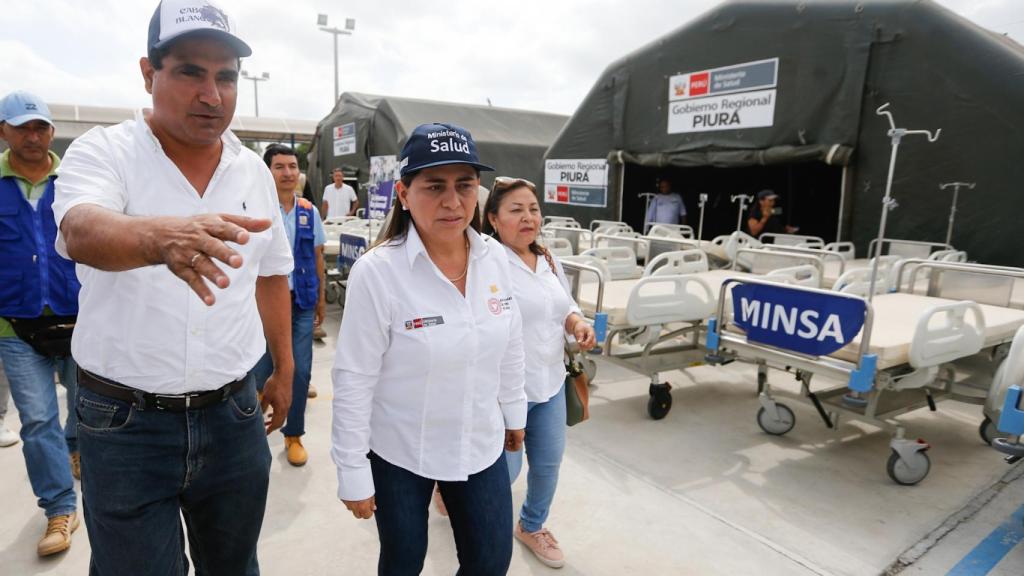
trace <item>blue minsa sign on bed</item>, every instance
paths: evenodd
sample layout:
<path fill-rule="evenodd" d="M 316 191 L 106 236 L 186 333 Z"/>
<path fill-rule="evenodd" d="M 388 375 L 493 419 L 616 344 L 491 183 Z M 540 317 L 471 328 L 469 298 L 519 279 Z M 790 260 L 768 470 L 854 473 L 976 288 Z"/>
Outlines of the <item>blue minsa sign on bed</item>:
<path fill-rule="evenodd" d="M 355 260 L 365 252 L 367 248 L 367 238 L 359 235 L 340 234 L 340 248 L 338 258 L 338 263 L 339 267 L 350 267 L 354 264 Z"/>
<path fill-rule="evenodd" d="M 745 331 L 748 340 L 808 355 L 823 356 L 839 350 L 851 342 L 861 330 L 865 321 L 866 303 L 861 299 L 772 285 L 739 283 L 732 287 L 733 322 Z"/>

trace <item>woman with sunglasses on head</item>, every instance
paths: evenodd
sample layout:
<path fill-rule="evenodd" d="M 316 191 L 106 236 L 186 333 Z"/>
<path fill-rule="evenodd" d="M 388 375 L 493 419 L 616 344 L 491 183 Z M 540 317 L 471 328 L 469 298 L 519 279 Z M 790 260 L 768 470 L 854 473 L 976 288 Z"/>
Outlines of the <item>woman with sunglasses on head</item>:
<path fill-rule="evenodd" d="M 480 234 L 477 202 L 479 171 L 492 169 L 480 163 L 471 135 L 462 128 L 441 123 L 419 126 L 405 143 L 400 160 L 401 181 L 396 184 L 397 200 L 381 242 L 358 259 L 351 270 L 333 370 L 334 400 L 332 455 L 338 468 L 339 497 L 357 518 L 376 518 L 380 544 L 378 575 L 419 575 L 426 557 L 428 510 L 436 482 L 446 503 L 460 561 L 459 575 L 487 576 L 507 574 L 512 552 L 511 495 L 505 452 L 521 448 L 526 417 L 521 319 L 513 296 L 507 255 L 499 243 Z"/>
<path fill-rule="evenodd" d="M 499 177 L 495 181 L 484 210 L 484 231 L 504 243 L 512 271 L 513 289 L 522 317 L 525 350 L 526 392 L 529 403 L 526 427 L 525 451 L 528 462 L 527 495 L 514 529 L 514 536 L 522 542 L 546 565 L 557 568 L 564 565 L 564 555 L 553 535 L 544 527 L 555 492 L 565 443 L 566 418 L 564 346 L 567 336 L 572 335 L 582 350 L 592 349 L 596 343 L 593 327 L 581 317 L 579 308 L 569 295 L 568 284 L 560 264 L 537 240 L 542 220 L 535 186 L 527 180 Z M 507 456 L 510 481 L 514 481 L 521 471 L 523 456 L 521 452 L 509 452 Z"/>

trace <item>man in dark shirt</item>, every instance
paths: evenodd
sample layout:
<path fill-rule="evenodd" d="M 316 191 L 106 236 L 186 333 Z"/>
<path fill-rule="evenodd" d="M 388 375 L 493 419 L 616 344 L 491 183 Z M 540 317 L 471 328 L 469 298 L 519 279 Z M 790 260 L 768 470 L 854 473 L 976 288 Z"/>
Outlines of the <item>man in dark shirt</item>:
<path fill-rule="evenodd" d="M 757 192 L 757 203 L 752 206 L 747 220 L 748 232 L 755 237 L 759 237 L 764 233 L 784 233 L 791 234 L 796 232 L 799 228 L 783 224 L 779 216 L 775 214 L 775 204 L 778 197 L 773 190 L 765 189 Z"/>

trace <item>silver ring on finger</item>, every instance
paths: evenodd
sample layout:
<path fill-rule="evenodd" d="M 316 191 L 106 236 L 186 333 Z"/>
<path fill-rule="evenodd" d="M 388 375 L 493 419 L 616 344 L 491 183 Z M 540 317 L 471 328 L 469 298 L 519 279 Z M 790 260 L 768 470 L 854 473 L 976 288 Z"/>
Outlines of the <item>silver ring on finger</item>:
<path fill-rule="evenodd" d="M 197 252 L 197 253 L 193 255 L 193 256 L 189 262 L 189 267 L 194 269 L 198 260 L 203 256 L 203 252 Z"/>

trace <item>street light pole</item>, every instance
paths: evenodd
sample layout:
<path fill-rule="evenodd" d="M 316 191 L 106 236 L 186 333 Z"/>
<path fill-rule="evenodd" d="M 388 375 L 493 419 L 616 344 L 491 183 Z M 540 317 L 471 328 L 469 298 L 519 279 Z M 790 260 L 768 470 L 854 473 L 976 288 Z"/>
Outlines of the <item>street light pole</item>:
<path fill-rule="evenodd" d="M 326 14 L 318 14 L 318 25 L 322 31 L 332 34 L 333 38 L 334 54 L 334 94 L 332 100 L 332 108 L 340 94 L 339 83 L 339 70 L 338 35 L 351 35 L 355 27 L 355 20 L 350 18 L 346 20 L 344 29 L 340 29 L 336 27 L 327 27 L 328 17 Z"/>
<path fill-rule="evenodd" d="M 254 85 L 255 112 L 255 116 L 259 118 L 258 91 L 258 83 L 262 81 L 266 81 L 270 79 L 269 73 L 265 72 L 258 76 L 255 74 L 250 75 L 246 70 L 241 70 L 241 76 L 245 79 L 253 81 Z"/>

